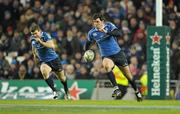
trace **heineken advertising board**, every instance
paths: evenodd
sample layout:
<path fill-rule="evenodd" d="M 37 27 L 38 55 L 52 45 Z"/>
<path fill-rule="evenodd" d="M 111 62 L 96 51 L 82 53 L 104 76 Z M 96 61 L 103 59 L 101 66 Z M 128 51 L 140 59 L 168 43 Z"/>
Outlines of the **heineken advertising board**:
<path fill-rule="evenodd" d="M 0 81 L 0 99 L 52 99 L 53 97 L 52 90 L 47 85 L 44 80 L 12 80 L 8 81 Z M 68 83 L 69 91 L 73 100 L 86 99 L 91 99 L 91 98 L 96 82 L 95 80 L 69 80 Z M 59 80 L 55 80 L 55 83 L 56 87 L 59 91 L 59 99 L 64 99 L 64 90 L 62 85 Z"/>
<path fill-rule="evenodd" d="M 169 95 L 169 86 L 170 68 L 170 28 L 165 26 L 160 27 L 150 26 L 148 27 L 147 44 L 147 60 L 148 78 L 148 98 L 151 99 L 166 99 Z"/>

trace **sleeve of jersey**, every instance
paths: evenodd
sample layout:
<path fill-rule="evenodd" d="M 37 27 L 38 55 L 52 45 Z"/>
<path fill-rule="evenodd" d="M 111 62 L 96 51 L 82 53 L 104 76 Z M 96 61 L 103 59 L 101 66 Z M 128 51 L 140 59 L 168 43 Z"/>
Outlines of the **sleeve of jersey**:
<path fill-rule="evenodd" d="M 34 37 L 31 36 L 30 38 L 31 40 L 31 45 L 34 46 L 36 41 Z"/>
<path fill-rule="evenodd" d="M 31 41 L 32 46 L 36 45 L 35 44 L 35 41 Z"/>
<path fill-rule="evenodd" d="M 113 23 L 110 22 L 108 23 L 111 29 L 110 31 L 113 31 L 114 29 L 118 29 L 117 28 Z"/>
<path fill-rule="evenodd" d="M 88 41 L 92 42 L 93 40 L 91 34 L 91 32 L 88 32 L 88 36 L 87 37 Z"/>
<path fill-rule="evenodd" d="M 90 33 L 91 32 L 88 32 L 87 41 L 84 46 L 83 49 L 84 51 L 88 50 L 92 42 L 93 41 L 91 36 Z"/>
<path fill-rule="evenodd" d="M 43 33 L 45 34 L 44 41 L 47 41 L 52 40 L 52 37 L 47 33 Z"/>

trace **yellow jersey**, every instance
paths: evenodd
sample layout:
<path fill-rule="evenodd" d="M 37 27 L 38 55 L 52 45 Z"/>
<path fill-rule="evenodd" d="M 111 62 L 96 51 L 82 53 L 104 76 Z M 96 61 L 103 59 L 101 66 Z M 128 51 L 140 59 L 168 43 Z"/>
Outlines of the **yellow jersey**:
<path fill-rule="evenodd" d="M 115 64 L 115 67 L 113 69 L 113 73 L 115 77 L 117 84 L 123 85 L 124 86 L 128 86 L 128 80 L 127 79 L 119 68 L 119 66 L 118 68 Z"/>

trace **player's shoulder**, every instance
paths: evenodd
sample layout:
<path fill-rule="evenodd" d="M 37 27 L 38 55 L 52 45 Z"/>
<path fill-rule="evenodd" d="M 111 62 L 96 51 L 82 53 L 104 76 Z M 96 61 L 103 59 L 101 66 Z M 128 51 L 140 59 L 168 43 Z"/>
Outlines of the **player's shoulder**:
<path fill-rule="evenodd" d="M 89 32 L 90 33 L 94 32 L 95 30 L 96 32 L 96 28 L 94 27 L 90 29 Z"/>
<path fill-rule="evenodd" d="M 49 33 L 46 32 L 42 32 L 42 37 L 44 37 L 44 39 L 52 39 Z"/>
<path fill-rule="evenodd" d="M 113 26 L 115 25 L 111 22 L 106 22 L 105 24 L 108 26 Z"/>
<path fill-rule="evenodd" d="M 42 34 L 43 37 L 49 37 L 50 35 L 46 32 L 43 31 Z"/>
<path fill-rule="evenodd" d="M 95 30 L 96 32 L 96 28 L 94 27 L 90 29 L 88 33 L 88 34 L 92 34 Z"/>
<path fill-rule="evenodd" d="M 111 22 L 106 22 L 105 26 L 108 28 L 113 29 L 117 28 L 117 26 Z"/>
<path fill-rule="evenodd" d="M 32 35 L 31 34 L 30 39 L 31 43 L 33 41 L 35 41 L 35 37 Z"/>

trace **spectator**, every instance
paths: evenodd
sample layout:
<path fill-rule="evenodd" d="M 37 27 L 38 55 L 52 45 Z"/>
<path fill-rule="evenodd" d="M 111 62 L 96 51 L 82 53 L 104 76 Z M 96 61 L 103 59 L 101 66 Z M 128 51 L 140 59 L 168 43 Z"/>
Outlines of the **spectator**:
<path fill-rule="evenodd" d="M 4 53 L 3 51 L 0 51 L 0 78 L 1 80 L 8 79 L 10 66 L 8 62 L 5 58 Z"/>
<path fill-rule="evenodd" d="M 20 33 L 17 31 L 15 31 L 13 37 L 11 39 L 10 43 L 9 52 L 12 52 L 19 51 L 20 47 L 21 41 Z"/>
<path fill-rule="evenodd" d="M 80 73 L 76 74 L 76 79 L 92 79 L 92 77 L 90 77 L 88 69 L 87 70 L 86 66 L 82 65 L 80 68 L 79 72 Z"/>
<path fill-rule="evenodd" d="M 9 77 L 7 78 L 12 79 L 17 79 L 18 75 L 19 63 L 16 58 L 13 58 L 10 65 L 10 70 Z"/>
<path fill-rule="evenodd" d="M 76 78 L 75 69 L 73 65 L 69 64 L 66 66 L 66 71 L 65 69 L 67 79 L 70 79 L 71 80 Z"/>
<path fill-rule="evenodd" d="M 130 62 L 129 67 L 133 76 L 133 79 L 138 79 L 139 75 L 138 61 L 136 56 L 132 56 L 130 59 Z"/>
<path fill-rule="evenodd" d="M 63 48 L 66 49 L 67 54 L 70 58 L 74 57 L 75 53 L 82 51 L 81 50 L 79 39 L 78 39 L 75 37 L 74 36 L 72 32 L 72 30 L 68 30 L 67 32 L 67 36 L 66 39 L 64 39 L 63 43 L 62 41 L 63 45 Z"/>
<path fill-rule="evenodd" d="M 24 65 L 20 65 L 18 72 L 18 77 L 13 78 L 16 79 L 23 80 L 27 78 L 27 71 L 25 66 Z"/>
<path fill-rule="evenodd" d="M 42 79 L 42 75 L 39 68 L 36 66 L 33 68 L 32 77 L 33 75 L 32 79 Z"/>

